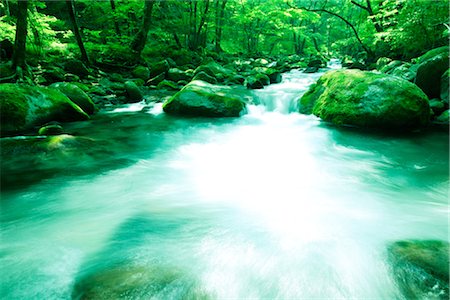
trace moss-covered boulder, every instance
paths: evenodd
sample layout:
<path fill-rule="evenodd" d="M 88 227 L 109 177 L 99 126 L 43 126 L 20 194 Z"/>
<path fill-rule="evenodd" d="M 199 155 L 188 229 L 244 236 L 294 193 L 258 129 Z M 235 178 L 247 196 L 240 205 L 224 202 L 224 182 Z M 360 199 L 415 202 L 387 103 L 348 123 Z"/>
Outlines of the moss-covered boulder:
<path fill-rule="evenodd" d="M 161 74 L 165 74 L 166 75 L 170 68 L 170 66 L 167 60 L 163 60 L 163 61 L 158 62 L 151 65 L 150 68 L 150 77 L 152 78 Z"/>
<path fill-rule="evenodd" d="M 429 122 L 430 110 L 427 97 L 416 85 L 397 77 L 356 70 L 337 70 L 328 72 L 321 76 L 317 83 L 311 86 L 308 92 L 304 94 L 299 103 L 300 113 L 313 114 L 325 120 L 338 125 L 346 125 L 369 128 L 412 129 L 424 126 Z"/>
<path fill-rule="evenodd" d="M 91 98 L 77 85 L 65 82 L 56 83 L 50 86 L 57 89 L 67 96 L 70 100 L 80 107 L 85 112 L 90 115 L 94 113 L 96 109 L 95 105 Z"/>
<path fill-rule="evenodd" d="M 448 109 L 443 112 L 436 118 L 434 122 L 440 124 L 448 125 L 450 120 L 449 119 L 449 111 Z"/>
<path fill-rule="evenodd" d="M 178 91 L 182 88 L 174 82 L 169 80 L 164 80 L 157 84 L 157 89 L 163 89 L 171 91 Z"/>
<path fill-rule="evenodd" d="M 131 103 L 140 102 L 143 98 L 142 92 L 136 84 L 135 82 L 131 81 L 126 81 L 124 85 L 125 85 L 125 93 L 126 101 L 127 103 Z"/>
<path fill-rule="evenodd" d="M 166 113 L 195 116 L 218 117 L 237 117 L 245 110 L 245 102 L 233 94 L 230 87 L 213 85 L 202 81 L 193 81 L 169 99 L 163 104 L 163 108 Z"/>
<path fill-rule="evenodd" d="M 430 99 L 435 98 L 439 98 L 441 93 L 441 78 L 445 72 L 449 69 L 449 59 L 448 46 L 445 52 L 445 49 L 438 48 L 438 54 L 426 60 L 424 59 L 431 55 L 427 53 L 417 60 L 422 61 L 419 65 L 417 70 L 417 74 L 414 81 L 425 93 Z"/>
<path fill-rule="evenodd" d="M 170 70 L 169 68 L 167 75 L 167 79 L 172 81 L 177 82 L 182 80 L 187 81 L 189 82 L 192 78 L 192 75 L 188 73 L 190 72 L 183 71 L 177 68 L 171 68 Z"/>
<path fill-rule="evenodd" d="M 193 80 L 199 80 L 207 82 L 213 84 L 217 84 L 217 79 L 215 77 L 211 76 L 206 73 L 202 71 L 200 72 L 199 72 L 194 76 Z"/>
<path fill-rule="evenodd" d="M 132 70 L 132 75 L 136 78 L 137 78 L 141 79 L 145 81 L 149 79 L 150 77 L 150 72 L 149 68 L 148 68 L 144 66 L 138 66 Z"/>
<path fill-rule="evenodd" d="M 194 70 L 194 76 L 201 72 L 203 72 L 212 77 L 216 78 L 219 82 L 223 82 L 228 79 L 233 77 L 235 74 L 234 70 L 228 69 L 219 64 L 214 61 L 211 61 L 206 64 L 202 65 L 198 67 Z"/>
<path fill-rule="evenodd" d="M 255 75 L 249 76 L 246 80 L 246 85 L 248 89 L 262 89 L 265 85 L 269 85 L 270 83 L 270 79 L 266 74 L 260 73 Z"/>
<path fill-rule="evenodd" d="M 408 240 L 395 242 L 388 246 L 388 255 L 396 283 L 406 299 L 449 299 L 449 246 L 448 242 L 432 240 Z"/>
<path fill-rule="evenodd" d="M 61 92 L 53 88 L 14 84 L 0 84 L 0 111 L 1 135 L 5 135 L 16 134 L 40 125 L 53 121 L 65 122 L 90 119 L 89 117 L 79 106 L 75 104 L 65 95 Z"/>

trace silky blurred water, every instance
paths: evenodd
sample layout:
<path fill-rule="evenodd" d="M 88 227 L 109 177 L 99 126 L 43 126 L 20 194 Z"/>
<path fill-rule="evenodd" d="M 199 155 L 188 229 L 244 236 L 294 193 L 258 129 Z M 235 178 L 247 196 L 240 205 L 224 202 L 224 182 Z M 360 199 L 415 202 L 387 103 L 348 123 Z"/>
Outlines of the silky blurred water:
<path fill-rule="evenodd" d="M 123 265 L 136 266 L 153 274 L 145 294 L 124 293 L 123 299 L 184 299 L 188 298 L 235 299 L 398 299 L 402 297 L 395 284 L 386 257 L 386 245 L 393 241 L 407 239 L 448 239 L 448 132 L 415 133 L 399 136 L 337 128 L 324 124 L 317 118 L 296 113 L 296 100 L 320 74 L 307 75 L 294 71 L 285 76 L 283 82 L 255 92 L 259 105 L 250 105 L 248 114 L 236 119 L 174 118 L 163 114 L 159 105 L 147 108 L 136 105 L 100 114 L 92 121 L 72 125 L 71 132 L 106 143 L 109 153 L 95 158 L 95 163 L 119 158 L 126 161 L 113 167 L 95 167 L 87 172 L 76 172 L 79 165 L 66 167 L 56 175 L 32 184 L 2 191 L 0 263 L 1 264 L 1 299 L 70 299 L 81 278 Z M 23 173 L 33 171 L 23 168 Z"/>

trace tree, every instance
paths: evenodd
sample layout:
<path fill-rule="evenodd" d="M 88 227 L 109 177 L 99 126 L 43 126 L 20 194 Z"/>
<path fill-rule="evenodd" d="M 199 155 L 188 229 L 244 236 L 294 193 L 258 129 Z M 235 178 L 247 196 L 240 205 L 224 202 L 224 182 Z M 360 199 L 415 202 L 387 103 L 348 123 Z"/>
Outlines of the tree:
<path fill-rule="evenodd" d="M 25 60 L 26 50 L 27 25 L 28 0 L 18 1 L 17 20 L 15 39 L 13 57 L 12 62 L 13 60 L 13 68 L 17 67 L 24 68 L 26 64 Z"/>
<path fill-rule="evenodd" d="M 225 11 L 225 7 L 227 3 L 227 0 L 216 0 L 216 6 L 215 27 L 215 51 L 219 53 L 223 51 L 221 47 L 221 43 L 223 27 L 224 17 Z"/>
<path fill-rule="evenodd" d="M 145 46 L 147 38 L 151 23 L 153 7 L 154 7 L 155 2 L 156 1 L 153 0 L 149 1 L 145 1 L 144 9 L 144 13 L 142 19 L 142 24 L 139 30 L 136 35 L 135 35 L 131 44 L 131 48 L 137 55 L 137 57 L 140 57 L 141 53 Z"/>
<path fill-rule="evenodd" d="M 72 25 L 73 32 L 75 36 L 77 43 L 81 53 L 81 59 L 85 64 L 90 65 L 90 62 L 85 48 L 83 43 L 79 29 L 75 15 L 74 5 L 73 0 L 66 0 L 66 3 L 69 15 L 70 21 Z"/>

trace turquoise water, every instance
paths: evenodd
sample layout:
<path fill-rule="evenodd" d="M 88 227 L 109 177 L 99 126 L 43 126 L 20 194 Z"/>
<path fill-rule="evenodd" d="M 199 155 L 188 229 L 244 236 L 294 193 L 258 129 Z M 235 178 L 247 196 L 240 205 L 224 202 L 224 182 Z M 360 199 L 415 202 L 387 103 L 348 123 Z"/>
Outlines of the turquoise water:
<path fill-rule="evenodd" d="M 11 187 L 2 190 L 0 263 L 1 267 L 1 294 L 3 299 L 68 299 L 72 298 L 127 299 L 337 299 L 393 299 L 402 297 L 393 279 L 387 258 L 386 247 L 390 242 L 406 239 L 448 239 L 448 132 L 415 133 L 399 136 L 336 128 L 323 123 L 315 117 L 289 113 L 296 110 L 295 100 L 320 74 L 306 75 L 295 71 L 285 76 L 283 83 L 255 92 L 255 105 L 250 105 L 248 114 L 238 119 L 217 119 L 177 118 L 163 115 L 160 106 L 137 104 L 99 114 L 92 121 L 72 124 L 66 128 L 68 132 L 91 139 L 95 143 L 79 151 L 64 150 L 72 157 L 66 159 L 48 154 L 31 159 L 19 153 L 4 155 L 2 163 L 4 176 L 9 176 Z"/>

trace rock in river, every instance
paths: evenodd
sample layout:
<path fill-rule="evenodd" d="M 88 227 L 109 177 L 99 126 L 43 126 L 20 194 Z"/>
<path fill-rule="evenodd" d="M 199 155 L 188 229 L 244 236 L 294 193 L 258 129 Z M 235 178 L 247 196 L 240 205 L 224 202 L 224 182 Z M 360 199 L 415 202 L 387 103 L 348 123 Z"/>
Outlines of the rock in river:
<path fill-rule="evenodd" d="M 16 134 L 29 129 L 35 126 L 41 125 L 51 121 L 57 121 L 64 122 L 90 119 L 89 117 L 79 106 L 74 103 L 65 95 L 59 91 L 53 88 L 15 84 L 0 84 L 0 105 L 1 135 L 7 135 Z"/>
<path fill-rule="evenodd" d="M 388 248 L 388 254 L 396 282 L 406 299 L 448 299 L 449 295 L 449 244 L 443 241 L 429 240 L 409 240 L 405 241 L 399 241 L 391 244 Z"/>
<path fill-rule="evenodd" d="M 245 110 L 245 102 L 233 93 L 232 95 L 232 87 L 220 86 L 211 84 L 197 80 L 190 83 L 163 104 L 163 108 L 166 113 L 195 116 L 218 117 L 237 117 Z"/>
<path fill-rule="evenodd" d="M 401 129 L 410 129 L 419 128 L 428 124 L 430 116 L 430 110 L 427 96 L 416 85 L 400 78 L 383 74 L 378 74 L 357 70 L 338 70 L 328 72 L 321 76 L 317 83 L 311 86 L 309 90 L 300 100 L 300 112 L 315 115 L 326 121 L 339 125 L 344 125 L 368 128 Z"/>

